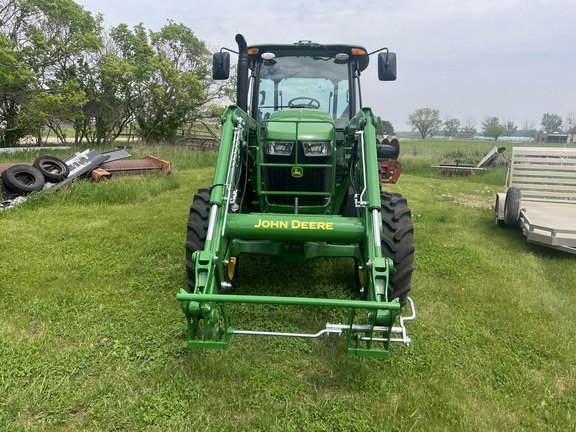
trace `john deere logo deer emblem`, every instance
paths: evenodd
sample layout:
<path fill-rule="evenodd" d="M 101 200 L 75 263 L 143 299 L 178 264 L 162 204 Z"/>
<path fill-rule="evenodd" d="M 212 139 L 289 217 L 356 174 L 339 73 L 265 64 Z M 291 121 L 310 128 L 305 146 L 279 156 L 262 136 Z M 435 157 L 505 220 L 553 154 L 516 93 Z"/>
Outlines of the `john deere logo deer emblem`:
<path fill-rule="evenodd" d="M 301 167 L 295 166 L 297 167 L 292 167 L 291 172 L 292 177 L 296 178 L 300 178 L 303 177 L 303 168 Z"/>

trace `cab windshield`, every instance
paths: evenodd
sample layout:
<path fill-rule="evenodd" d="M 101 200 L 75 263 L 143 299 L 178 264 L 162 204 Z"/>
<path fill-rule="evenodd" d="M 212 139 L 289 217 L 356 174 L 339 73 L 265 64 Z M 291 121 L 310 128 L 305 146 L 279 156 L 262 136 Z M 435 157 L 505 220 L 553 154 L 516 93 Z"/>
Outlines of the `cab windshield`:
<path fill-rule="evenodd" d="M 265 120 L 273 113 L 281 110 L 305 108 L 316 109 L 330 113 L 339 128 L 349 119 L 348 107 L 349 103 L 348 70 L 348 61 L 338 61 L 333 57 L 292 56 L 290 57 L 279 57 L 269 60 L 263 60 L 260 66 L 260 76 L 257 106 L 258 120 Z"/>

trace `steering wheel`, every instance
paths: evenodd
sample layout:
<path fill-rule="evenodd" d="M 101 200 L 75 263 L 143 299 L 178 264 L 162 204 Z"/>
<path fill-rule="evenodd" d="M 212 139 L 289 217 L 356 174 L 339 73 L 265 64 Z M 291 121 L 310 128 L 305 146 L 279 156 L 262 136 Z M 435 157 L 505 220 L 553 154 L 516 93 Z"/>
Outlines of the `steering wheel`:
<path fill-rule="evenodd" d="M 295 97 L 288 102 L 288 106 L 291 108 L 304 108 L 319 109 L 320 105 L 320 101 L 314 98 L 310 97 Z M 301 100 L 308 103 L 295 103 L 295 101 L 299 101 Z"/>

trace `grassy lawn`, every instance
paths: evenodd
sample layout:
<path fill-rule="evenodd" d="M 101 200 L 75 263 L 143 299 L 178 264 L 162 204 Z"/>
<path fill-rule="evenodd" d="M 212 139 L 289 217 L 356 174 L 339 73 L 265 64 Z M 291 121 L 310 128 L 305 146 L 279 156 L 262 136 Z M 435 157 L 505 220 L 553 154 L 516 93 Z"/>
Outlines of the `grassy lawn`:
<path fill-rule="evenodd" d="M 404 146 L 406 171 L 390 189 L 406 195 L 413 214 L 416 250 L 412 295 L 419 315 L 409 328 L 413 343 L 410 347 L 393 346 L 389 360 L 347 358 L 345 337 L 332 336 L 314 340 L 235 336 L 228 351 L 195 351 L 186 349 L 185 320 L 174 295 L 185 285 L 184 246 L 188 209 L 197 188 L 210 186 L 215 157 L 162 147 L 132 150 L 136 156 L 152 154 L 174 162 L 174 173 L 168 177 L 122 178 L 100 183 L 79 181 L 56 193 L 37 195 L 20 207 L 0 212 L 0 430 L 182 430 L 343 431 L 402 430 L 481 431 L 508 430 L 576 430 L 575 257 L 528 244 L 520 231 L 497 228 L 493 221 L 494 193 L 504 190 L 505 171 L 495 170 L 469 177 L 440 177 L 429 165 L 454 154 L 484 155 L 495 143 L 449 143 L 411 142 Z M 347 297 L 354 283 L 352 261 L 316 259 L 303 265 L 287 264 L 268 257 L 241 257 L 238 293 Z M 333 310 L 237 305 L 232 311 L 236 328 L 315 332 L 334 319 Z M 30 156 L 18 155 L 25 162 Z"/>

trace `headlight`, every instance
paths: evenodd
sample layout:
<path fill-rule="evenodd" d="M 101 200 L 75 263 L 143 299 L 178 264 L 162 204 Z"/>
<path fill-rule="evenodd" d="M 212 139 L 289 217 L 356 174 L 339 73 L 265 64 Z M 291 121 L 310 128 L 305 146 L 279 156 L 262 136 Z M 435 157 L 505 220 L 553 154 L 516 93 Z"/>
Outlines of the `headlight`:
<path fill-rule="evenodd" d="M 302 142 L 304 154 L 308 157 L 318 157 L 329 156 L 331 153 L 331 141 L 317 141 L 315 142 Z"/>
<path fill-rule="evenodd" d="M 294 143 L 287 141 L 267 141 L 265 151 L 267 155 L 283 156 L 290 156 L 292 153 Z"/>

